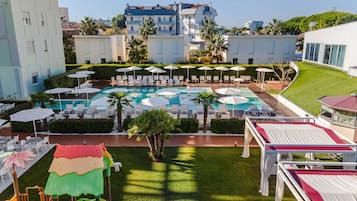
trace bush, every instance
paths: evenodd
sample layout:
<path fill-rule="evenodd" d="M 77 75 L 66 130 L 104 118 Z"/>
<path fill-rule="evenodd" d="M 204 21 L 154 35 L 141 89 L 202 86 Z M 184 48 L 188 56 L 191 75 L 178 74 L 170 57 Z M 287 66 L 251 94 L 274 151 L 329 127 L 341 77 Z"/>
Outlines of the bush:
<path fill-rule="evenodd" d="M 211 132 L 220 134 L 221 133 L 243 134 L 244 132 L 245 123 L 244 119 L 238 119 L 232 118 L 234 119 L 212 119 L 211 122 L 211 126 L 210 128 Z"/>
<path fill-rule="evenodd" d="M 124 131 L 125 129 L 125 131 L 129 129 L 130 124 L 133 122 L 134 118 L 130 117 L 128 117 L 123 120 L 123 124 L 122 127 Z"/>
<path fill-rule="evenodd" d="M 72 69 L 76 69 L 82 66 L 81 64 L 66 64 L 66 72 L 69 71 L 74 70 Z"/>
<path fill-rule="evenodd" d="M 198 119 L 192 118 L 182 118 L 181 120 L 180 118 L 179 131 L 177 132 L 188 133 L 197 133 L 199 129 L 199 123 Z"/>
<path fill-rule="evenodd" d="M 62 120 L 58 120 L 54 121 L 49 124 L 49 128 L 50 132 L 57 133 L 107 133 L 111 132 L 114 126 L 114 123 L 112 119 L 66 119 Z"/>
<path fill-rule="evenodd" d="M 11 122 L 12 133 L 13 132 L 19 132 L 30 133 L 34 132 L 33 126 L 33 122 L 31 121 L 29 122 Z M 45 131 L 47 130 L 47 126 L 42 126 L 40 122 L 38 121 L 36 121 L 36 130 L 39 131 Z"/>

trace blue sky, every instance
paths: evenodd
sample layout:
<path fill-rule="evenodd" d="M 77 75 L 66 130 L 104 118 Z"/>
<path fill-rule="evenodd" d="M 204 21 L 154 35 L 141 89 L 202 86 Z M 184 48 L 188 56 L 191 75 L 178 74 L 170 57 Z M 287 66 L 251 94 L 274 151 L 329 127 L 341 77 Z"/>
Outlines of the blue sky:
<path fill-rule="evenodd" d="M 249 20 L 263 20 L 266 25 L 273 18 L 284 20 L 297 16 L 306 16 L 332 10 L 349 12 L 353 13 L 357 13 L 357 0 L 188 0 L 182 2 L 193 3 L 210 4 L 212 2 L 213 7 L 217 9 L 218 15 L 216 19 L 217 23 L 226 27 L 239 26 Z M 157 5 L 155 4 L 167 5 L 174 2 L 174 0 L 170 1 L 166 0 L 129 0 L 125 1 L 121 0 L 59 0 L 59 5 L 62 7 L 69 7 L 69 16 L 71 21 L 78 21 L 85 16 L 90 16 L 96 18 L 101 18 L 105 19 L 110 18 L 120 13 L 123 13 L 127 3 L 134 5 Z"/>

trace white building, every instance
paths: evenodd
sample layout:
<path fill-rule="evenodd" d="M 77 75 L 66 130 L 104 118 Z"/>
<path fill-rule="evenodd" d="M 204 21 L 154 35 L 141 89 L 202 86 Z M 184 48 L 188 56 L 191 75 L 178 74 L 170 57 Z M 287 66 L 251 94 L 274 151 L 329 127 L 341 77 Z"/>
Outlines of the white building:
<path fill-rule="evenodd" d="M 357 49 L 357 22 L 353 22 L 341 25 L 318 30 L 307 32 L 305 33 L 304 44 L 303 61 L 307 61 L 328 66 L 331 67 L 348 72 L 352 75 L 357 76 L 357 69 L 352 66 L 357 66 L 357 59 L 356 55 Z"/>
<path fill-rule="evenodd" d="M 203 41 L 200 36 L 200 31 L 201 25 L 203 22 L 205 18 L 209 18 L 215 20 L 213 19 L 217 16 L 217 12 L 214 8 L 207 5 L 200 5 L 202 4 L 192 5 L 188 4 L 188 5 L 180 3 L 179 6 L 179 17 L 180 21 L 179 26 L 179 30 L 178 34 L 180 34 L 186 36 L 191 40 L 189 41 L 199 42 Z"/>
<path fill-rule="evenodd" d="M 104 63 L 112 61 L 126 61 L 126 52 L 125 35 L 110 35 L 106 36 L 100 35 L 74 35 L 76 54 L 77 63 L 85 63 L 89 64 Z"/>
<path fill-rule="evenodd" d="M 234 36 L 228 35 L 230 36 L 225 36 L 228 44 L 228 50 L 223 55 L 223 60 L 226 62 L 246 64 L 266 64 L 283 62 L 287 62 L 295 59 L 295 52 L 296 46 L 297 36 L 283 35 L 250 35 Z"/>
<path fill-rule="evenodd" d="M 9 98 L 26 99 L 33 93 L 43 90 L 43 81 L 51 76 L 65 72 L 65 68 L 60 16 L 58 4 L 57 0 L 0 0 L 0 98 Z"/>
<path fill-rule="evenodd" d="M 188 49 L 185 45 L 184 40 L 184 36 L 162 36 L 154 35 L 148 37 L 148 60 L 156 63 L 171 64 L 178 63 L 188 59 Z"/>
<path fill-rule="evenodd" d="M 246 22 L 243 27 L 245 27 L 249 29 L 249 32 L 250 34 L 257 31 L 258 29 L 262 29 L 264 24 L 264 22 L 263 21 L 251 20 L 247 22 Z"/>

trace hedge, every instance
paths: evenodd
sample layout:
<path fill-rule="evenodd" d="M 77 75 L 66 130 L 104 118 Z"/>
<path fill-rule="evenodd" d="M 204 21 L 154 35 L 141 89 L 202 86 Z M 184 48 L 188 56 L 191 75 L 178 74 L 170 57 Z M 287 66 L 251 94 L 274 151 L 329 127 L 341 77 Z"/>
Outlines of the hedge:
<path fill-rule="evenodd" d="M 112 119 L 65 119 L 61 120 L 58 120 L 54 121 L 49 124 L 49 128 L 50 132 L 57 133 L 108 133 L 112 131 L 114 126 L 114 123 Z"/>
<path fill-rule="evenodd" d="M 30 133 L 34 132 L 33 126 L 33 122 L 31 121 L 29 122 L 11 122 L 12 133 L 13 132 L 19 132 Z M 47 126 L 45 125 L 42 126 L 40 122 L 41 121 L 36 121 L 36 130 L 39 131 L 44 131 L 48 130 Z"/>
<path fill-rule="evenodd" d="M 234 118 L 232 119 L 212 119 L 210 129 L 212 133 L 222 134 L 223 133 L 242 134 L 244 133 L 245 122 L 244 119 L 238 119 Z"/>

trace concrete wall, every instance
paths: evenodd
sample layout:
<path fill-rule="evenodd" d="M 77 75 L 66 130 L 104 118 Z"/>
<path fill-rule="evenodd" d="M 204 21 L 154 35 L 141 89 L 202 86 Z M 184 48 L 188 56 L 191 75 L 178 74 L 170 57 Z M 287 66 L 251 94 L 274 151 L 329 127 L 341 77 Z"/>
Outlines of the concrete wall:
<path fill-rule="evenodd" d="M 185 50 L 184 41 L 184 36 L 149 36 L 148 41 L 148 60 L 150 61 L 154 61 L 155 63 L 159 63 L 172 64 L 186 60 L 185 59 L 185 55 L 187 59 L 187 54 Z"/>
<path fill-rule="evenodd" d="M 118 58 L 119 55 L 122 61 L 126 61 L 125 37 L 124 35 L 111 35 L 107 36 L 93 35 L 78 35 L 74 36 L 75 41 L 76 55 L 77 63 L 86 63 L 88 60 L 91 64 L 102 63 L 102 59 L 105 59 L 105 62 L 114 61 L 119 61 Z"/>
<path fill-rule="evenodd" d="M 324 49 L 325 51 L 324 45 L 346 45 L 346 49 L 345 54 L 343 65 L 342 67 L 327 65 L 328 66 L 336 68 L 344 71 L 348 71 L 350 66 L 357 66 L 357 59 L 356 55 L 357 49 L 357 21 L 349 23 L 333 27 L 307 32 L 305 33 L 304 42 L 304 47 L 303 60 L 305 60 L 305 52 L 306 54 L 305 48 L 307 43 L 316 43 L 320 44 L 320 48 L 318 60 L 316 63 L 324 65 L 323 63 Z"/>
<path fill-rule="evenodd" d="M 0 0 L 0 48 L 1 52 L 0 67 L 0 93 L 5 98 L 10 96 L 19 99 L 26 99 L 33 93 L 40 91 L 44 88 L 43 81 L 49 77 L 65 71 L 64 57 L 59 9 L 57 0 L 29 0 L 25 1 L 17 0 Z M 33 83 L 32 76 L 38 75 L 38 83 Z"/>
<path fill-rule="evenodd" d="M 255 35 L 248 35 L 244 36 L 225 36 L 228 44 L 228 51 L 223 54 L 224 61 L 233 63 L 233 59 L 236 58 L 238 59 L 238 63 L 243 64 L 247 64 L 249 59 L 253 59 L 253 64 L 265 64 L 276 63 L 293 60 L 295 59 L 295 53 L 297 36 L 289 36 Z"/>

